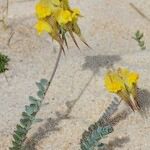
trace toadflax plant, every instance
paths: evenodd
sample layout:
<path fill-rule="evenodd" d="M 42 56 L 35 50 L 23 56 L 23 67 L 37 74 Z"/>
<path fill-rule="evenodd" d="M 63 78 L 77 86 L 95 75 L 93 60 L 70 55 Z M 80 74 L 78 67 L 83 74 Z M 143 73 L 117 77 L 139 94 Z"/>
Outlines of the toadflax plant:
<path fill-rule="evenodd" d="M 43 99 L 44 99 L 46 90 L 47 90 L 48 82 L 46 79 L 41 79 L 39 83 L 38 81 L 36 84 L 39 90 L 38 90 L 37 94 L 37 98 L 33 97 L 34 96 L 29 96 L 30 104 L 30 105 L 25 106 L 25 110 L 22 114 L 22 119 L 21 117 L 20 122 L 21 123 L 17 124 L 16 129 L 13 134 L 12 148 L 11 146 L 9 149 L 10 150 L 24 150 L 24 144 L 27 137 L 27 135 L 33 124 L 33 123 L 41 121 L 41 119 L 37 119 L 36 116 L 36 115 L 40 109 L 42 105 Z"/>
<path fill-rule="evenodd" d="M 132 110 L 139 110 L 140 108 L 140 106 L 137 99 L 137 84 L 139 77 L 138 73 L 131 71 L 125 68 L 120 68 L 116 70 L 110 70 L 106 73 L 104 81 L 105 82 L 105 86 L 108 91 L 112 93 L 115 93 L 130 106 Z"/>
<path fill-rule="evenodd" d="M 36 12 L 37 20 L 38 20 L 35 26 L 40 36 L 43 32 L 47 32 L 53 40 L 57 42 L 60 46 L 60 50 L 58 55 L 54 69 L 48 81 L 44 79 L 41 80 L 37 85 L 39 89 L 38 93 L 37 94 L 38 98 L 35 98 L 30 96 L 29 98 L 30 102 L 31 102 L 29 106 L 25 106 L 25 110 L 22 114 L 22 118 L 20 120 L 20 124 L 17 125 L 13 135 L 12 148 L 11 146 L 10 150 L 24 150 L 24 144 L 26 140 L 29 129 L 30 130 L 33 123 L 38 121 L 40 120 L 36 118 L 36 115 L 40 109 L 42 103 L 49 88 L 51 84 L 57 69 L 62 51 L 65 53 L 64 47 L 64 43 L 68 48 L 67 37 L 66 39 L 66 34 L 69 33 L 74 42 L 78 48 L 80 48 L 79 47 L 74 36 L 75 33 L 81 40 L 84 43 L 88 46 L 88 45 L 85 41 L 82 36 L 81 31 L 78 25 L 78 20 L 80 16 L 81 18 L 80 10 L 78 9 L 72 9 L 69 4 L 69 0 L 40 0 L 36 5 Z"/>

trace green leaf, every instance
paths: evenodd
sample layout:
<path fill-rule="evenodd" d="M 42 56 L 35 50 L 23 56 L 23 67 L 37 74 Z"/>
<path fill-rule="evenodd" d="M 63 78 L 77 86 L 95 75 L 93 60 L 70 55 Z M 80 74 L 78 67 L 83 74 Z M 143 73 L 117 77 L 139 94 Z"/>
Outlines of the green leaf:
<path fill-rule="evenodd" d="M 17 130 L 13 132 L 20 137 L 21 137 L 22 140 L 25 136 L 25 133 L 22 133 Z"/>
<path fill-rule="evenodd" d="M 30 99 L 31 104 L 35 104 L 39 106 L 40 107 L 42 102 L 40 102 L 42 101 L 31 96 L 29 96 L 29 101 Z"/>
<path fill-rule="evenodd" d="M 40 82 L 45 88 L 48 84 L 48 80 L 46 79 L 41 79 Z"/>
<path fill-rule="evenodd" d="M 145 46 L 145 42 L 141 39 L 145 36 L 144 35 L 143 33 L 140 33 L 139 29 L 135 34 L 134 40 L 135 39 L 138 43 L 138 44 L 143 51 L 146 47 Z"/>
<path fill-rule="evenodd" d="M 27 132 L 27 130 L 21 126 L 19 125 L 17 125 L 17 132 L 18 130 L 21 134 L 22 133 L 26 134 Z"/>
<path fill-rule="evenodd" d="M 32 115 L 34 112 L 33 108 L 29 106 L 25 106 L 25 109 L 28 115 Z"/>
<path fill-rule="evenodd" d="M 39 110 L 39 106 L 36 104 L 30 104 L 30 107 L 34 113 L 37 113 Z"/>
<path fill-rule="evenodd" d="M 36 84 L 39 89 L 39 90 L 44 92 L 45 91 L 45 87 L 40 83 L 36 82 Z"/>
<path fill-rule="evenodd" d="M 144 45 L 144 41 L 140 41 L 139 44 L 140 47 L 143 47 Z"/>
<path fill-rule="evenodd" d="M 135 34 L 136 37 L 139 37 L 140 35 L 140 31 L 138 29 L 137 32 Z"/>
<path fill-rule="evenodd" d="M 136 38 L 139 40 L 141 40 L 143 38 L 144 34 L 142 33 Z"/>
<path fill-rule="evenodd" d="M 38 91 L 37 94 L 39 98 L 43 99 L 44 97 L 44 92 L 42 91 Z"/>
<path fill-rule="evenodd" d="M 20 119 L 20 121 L 21 125 L 25 127 L 27 131 L 29 129 L 32 124 L 32 121 L 28 119 Z"/>
<path fill-rule="evenodd" d="M 15 141 L 22 141 L 22 137 L 18 136 L 20 135 L 14 134 L 13 133 L 13 137 Z"/>
<path fill-rule="evenodd" d="M 12 142 L 14 146 L 19 148 L 20 146 L 21 148 L 21 142 L 17 143 L 16 141 L 12 141 Z"/>
<path fill-rule="evenodd" d="M 30 119 L 31 115 L 27 114 L 29 113 L 23 112 L 22 111 L 22 115 L 24 119 Z"/>

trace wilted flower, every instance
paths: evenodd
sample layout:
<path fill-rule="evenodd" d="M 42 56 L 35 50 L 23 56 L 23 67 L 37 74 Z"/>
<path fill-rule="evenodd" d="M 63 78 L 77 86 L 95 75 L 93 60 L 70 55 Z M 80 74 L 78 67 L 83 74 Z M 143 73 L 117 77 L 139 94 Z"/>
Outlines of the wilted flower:
<path fill-rule="evenodd" d="M 81 17 L 80 12 L 80 10 L 76 8 L 75 9 L 71 9 L 69 5 L 69 1 L 67 0 L 40 0 L 36 5 L 36 14 L 38 21 L 35 27 L 37 30 L 39 34 L 40 34 L 45 31 L 52 37 L 52 39 L 57 41 L 60 45 L 63 50 L 64 50 L 63 45 L 65 43 L 67 47 L 66 33 L 68 32 L 71 36 L 73 40 L 77 47 L 78 47 L 78 45 L 75 39 L 74 34 L 74 33 L 78 36 L 79 36 L 83 43 L 84 42 L 87 46 L 87 44 L 82 37 L 80 27 L 79 29 L 78 22 L 78 18 Z"/>
<path fill-rule="evenodd" d="M 137 100 L 137 82 L 139 78 L 139 77 L 138 73 L 127 70 L 129 69 L 122 68 L 120 68 L 116 70 L 111 70 L 106 73 L 104 81 L 105 81 L 105 86 L 109 92 L 115 93 L 119 96 L 120 96 L 122 100 L 123 100 L 127 103 L 128 103 L 130 107 L 134 110 L 136 110 L 140 109 L 140 107 Z"/>

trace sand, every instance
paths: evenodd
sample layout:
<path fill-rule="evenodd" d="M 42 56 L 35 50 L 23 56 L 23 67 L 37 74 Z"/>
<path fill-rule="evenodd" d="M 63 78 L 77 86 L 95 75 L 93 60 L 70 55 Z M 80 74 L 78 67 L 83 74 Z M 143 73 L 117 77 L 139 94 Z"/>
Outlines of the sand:
<path fill-rule="evenodd" d="M 132 112 L 128 106 L 123 101 L 120 105 L 113 118 L 115 122 L 114 131 L 103 141 L 109 146 L 109 150 L 150 150 L 150 119 L 149 115 L 150 103 L 150 71 L 149 67 L 150 61 L 150 20 L 150 2 L 147 0 L 98 0 L 72 0 L 72 6 L 80 8 L 84 17 L 80 21 L 80 25 L 84 36 L 92 49 L 89 49 L 79 41 L 81 50 L 77 49 L 71 40 L 69 40 L 69 50 L 66 51 L 66 56 L 62 55 L 59 67 L 52 85 L 50 88 L 45 100 L 48 105 L 43 106 L 37 116 L 43 119 L 43 122 L 34 125 L 28 136 L 30 140 L 28 143 L 28 150 L 78 150 L 80 147 L 79 143 L 83 132 L 93 123 L 98 120 L 104 111 L 114 98 L 115 95 L 108 93 L 104 87 L 103 78 L 107 68 L 111 66 L 116 67 L 125 67 L 137 71 L 140 75 L 139 86 L 139 98 L 143 111 L 142 115 L 138 112 Z M 34 16 L 34 0 L 10 0 L 7 23 L 10 26 L 5 30 L 1 24 L 0 30 L 0 51 L 9 56 L 11 60 L 9 64 L 9 71 L 0 75 L 0 140 L 0 150 L 7 150 L 11 144 L 12 134 L 14 129 L 19 120 L 25 105 L 29 104 L 28 95 L 35 95 L 37 90 L 35 82 L 43 78 L 48 78 L 52 72 L 57 54 L 59 49 L 57 45 L 52 43 L 51 39 L 46 35 L 39 37 L 34 28 L 36 20 Z M 137 42 L 131 38 L 138 29 L 143 32 L 146 45 L 146 50 L 143 51 L 139 48 Z M 132 3 L 144 13 L 148 17 L 144 17 L 131 7 L 130 3 Z M 8 46 L 8 40 L 12 34 L 12 37 Z M 71 108 L 69 104 L 74 104 Z M 6 81 L 5 74 L 7 78 Z"/>

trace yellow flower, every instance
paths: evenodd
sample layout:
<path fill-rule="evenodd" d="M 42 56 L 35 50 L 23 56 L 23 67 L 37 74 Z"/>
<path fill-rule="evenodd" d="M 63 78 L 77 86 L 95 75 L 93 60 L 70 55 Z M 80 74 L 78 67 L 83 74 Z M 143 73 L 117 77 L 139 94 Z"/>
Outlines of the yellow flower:
<path fill-rule="evenodd" d="M 74 9 L 72 9 L 72 13 L 73 11 L 72 16 L 72 20 L 75 21 L 77 20 L 79 15 L 80 15 L 80 10 L 76 8 Z"/>
<path fill-rule="evenodd" d="M 124 80 L 124 85 L 125 83 L 128 87 L 128 89 L 130 89 L 134 86 L 133 85 L 137 83 L 139 76 L 136 72 L 130 72 L 128 69 L 124 68 L 119 68 L 118 70 L 118 74 L 121 79 Z"/>
<path fill-rule="evenodd" d="M 47 5 L 43 3 L 37 3 L 36 7 L 36 11 L 37 17 L 41 19 L 51 15 L 52 11 L 50 6 L 47 4 Z"/>
<path fill-rule="evenodd" d="M 67 23 L 72 21 L 72 19 L 71 12 L 67 10 L 60 9 L 57 13 L 56 15 L 56 19 L 57 21 L 60 25 L 64 25 L 67 24 Z"/>
<path fill-rule="evenodd" d="M 139 77 L 138 73 L 129 71 L 128 69 L 123 68 L 119 68 L 119 69 L 107 72 L 104 80 L 106 89 L 110 92 L 115 93 L 119 96 L 126 102 L 128 103 L 130 107 L 134 110 L 135 109 L 139 109 L 140 107 L 138 103 L 136 98 L 137 96 L 137 82 Z"/>
<path fill-rule="evenodd" d="M 128 77 L 128 82 L 131 84 L 136 84 L 138 79 L 139 79 L 139 75 L 137 73 L 133 72 L 131 72 Z"/>
<path fill-rule="evenodd" d="M 129 92 L 131 90 L 135 83 L 135 86 L 138 80 L 139 76 L 136 72 L 131 72 L 127 69 L 125 69 L 119 68 L 118 70 L 114 71 L 110 71 L 106 74 L 105 79 L 105 85 L 107 89 L 111 92 L 117 93 L 120 90 L 126 90 L 126 88 Z M 116 87 L 116 89 L 112 90 L 111 89 L 112 87 Z M 115 86 L 118 85 L 120 85 L 120 89 L 119 86 Z"/>
<path fill-rule="evenodd" d="M 35 26 L 35 27 L 37 30 L 39 34 L 40 34 L 45 31 L 49 33 L 53 32 L 52 31 L 52 27 L 50 26 L 51 25 L 46 22 L 47 21 L 39 20 Z"/>
<path fill-rule="evenodd" d="M 51 38 L 57 41 L 63 50 L 64 48 L 64 43 L 67 47 L 68 46 L 66 34 L 68 32 L 73 40 L 76 46 L 79 48 L 78 44 L 75 38 L 73 33 L 74 33 L 79 36 L 82 42 L 88 46 L 88 45 L 82 36 L 81 31 L 78 25 L 78 18 L 80 14 L 80 10 L 78 9 L 71 9 L 70 7 L 69 0 L 39 0 L 35 8 L 36 10 L 36 16 L 39 21 L 36 25 L 35 27 L 39 33 L 40 34 L 44 31 L 48 32 Z"/>
<path fill-rule="evenodd" d="M 109 73 L 105 76 L 104 82 L 105 80 L 105 85 L 106 87 L 109 92 L 116 93 L 122 89 L 122 83 L 121 82 L 116 75 L 117 74 Z"/>

